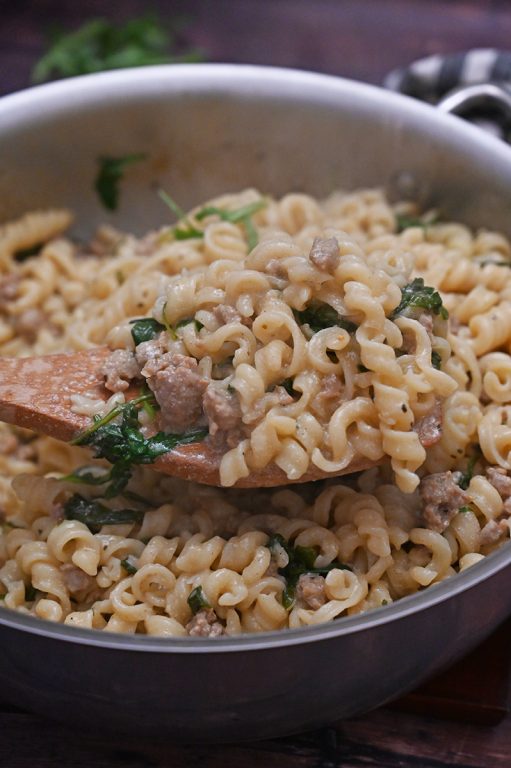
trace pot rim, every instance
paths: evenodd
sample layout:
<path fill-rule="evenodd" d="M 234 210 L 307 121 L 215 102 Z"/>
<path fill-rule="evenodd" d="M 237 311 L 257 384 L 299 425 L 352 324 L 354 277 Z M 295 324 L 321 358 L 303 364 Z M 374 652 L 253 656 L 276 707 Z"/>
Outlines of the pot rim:
<path fill-rule="evenodd" d="M 440 127 L 452 136 L 457 136 L 487 147 L 494 154 L 501 155 L 505 162 L 511 162 L 511 148 L 503 141 L 454 115 L 400 93 L 386 90 L 382 87 L 337 76 L 300 69 L 247 64 L 213 63 L 155 65 L 122 69 L 79 76 L 34 86 L 0 97 L 0 134 L 27 118 L 41 117 L 45 119 L 88 106 L 111 106 L 117 101 L 123 102 L 131 96 L 143 101 L 165 91 L 186 97 L 193 93 L 222 94 L 248 98 L 263 96 L 335 105 L 337 96 L 340 102 L 347 101 L 356 108 L 364 107 L 368 114 L 378 112 L 380 107 L 404 118 L 414 116 L 428 125 Z"/>
<path fill-rule="evenodd" d="M 332 639 L 372 629 L 431 608 L 475 587 L 511 564 L 511 540 L 500 548 L 466 570 L 414 594 L 406 596 L 389 605 L 352 616 L 342 617 L 331 622 L 297 628 L 211 639 L 205 638 L 170 638 L 112 633 L 69 626 L 50 622 L 6 608 L 0 607 L 0 625 L 32 634 L 76 644 L 127 651 L 161 653 L 208 653 L 243 652 L 305 644 Z"/>
<path fill-rule="evenodd" d="M 347 101 L 370 114 L 381 109 L 403 120 L 420 118 L 426 126 L 436 127 L 449 136 L 463 139 L 497 157 L 511 167 L 511 150 L 502 141 L 459 119 L 409 97 L 371 85 L 334 76 L 302 70 L 239 64 L 171 64 L 103 72 L 32 87 L 0 98 L 0 135 L 38 116 L 47 120 L 77 109 L 111 105 L 131 97 L 142 101 L 168 92 L 185 96 L 202 93 L 249 98 L 267 97 L 333 105 Z M 0 626 L 66 642 L 108 649 L 157 653 L 207 653 L 244 652 L 312 643 L 368 630 L 430 608 L 474 587 L 511 564 L 511 541 L 499 549 L 465 571 L 387 606 L 319 625 L 210 640 L 202 638 L 168 638 L 108 633 L 57 624 L 0 607 Z"/>

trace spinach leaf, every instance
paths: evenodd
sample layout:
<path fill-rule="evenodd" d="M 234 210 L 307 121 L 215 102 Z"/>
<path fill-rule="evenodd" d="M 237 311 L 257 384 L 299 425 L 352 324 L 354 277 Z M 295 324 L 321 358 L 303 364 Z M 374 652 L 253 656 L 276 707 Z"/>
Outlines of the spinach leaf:
<path fill-rule="evenodd" d="M 110 471 L 99 468 L 87 466 L 81 466 L 72 473 L 61 477 L 59 479 L 64 482 L 69 482 L 79 484 L 85 484 L 93 486 L 97 486 L 102 485 L 110 480 L 111 473 Z"/>
<path fill-rule="evenodd" d="M 395 214 L 396 226 L 397 233 L 400 233 L 405 230 L 412 227 L 418 227 L 425 229 L 436 222 L 438 218 L 436 215 L 428 218 L 406 214 Z"/>
<path fill-rule="evenodd" d="M 207 429 L 200 429 L 181 434 L 177 434 L 160 432 L 151 437 L 145 438 L 139 429 L 138 410 L 145 402 L 156 403 L 152 394 L 145 394 L 129 402 L 117 405 L 102 418 L 95 417 L 92 425 L 77 436 L 71 443 L 77 445 L 89 445 L 95 450 L 94 457 L 107 459 L 113 466 L 107 479 L 111 483 L 104 493 L 105 498 L 112 498 L 117 495 L 125 488 L 131 477 L 134 465 L 154 463 L 155 459 L 179 445 L 200 441 L 208 435 Z"/>
<path fill-rule="evenodd" d="M 44 243 L 42 242 L 27 248 L 17 250 L 14 254 L 14 258 L 16 262 L 23 262 L 29 258 L 39 255 L 40 252 L 44 245 Z"/>
<path fill-rule="evenodd" d="M 425 286 L 423 278 L 415 278 L 412 282 L 406 285 L 401 289 L 402 297 L 399 305 L 391 314 L 390 319 L 394 319 L 400 315 L 405 313 L 408 309 L 418 308 L 422 308 L 433 314 L 438 315 L 444 319 L 448 319 L 448 313 L 443 305 L 441 296 L 434 288 Z"/>
<path fill-rule="evenodd" d="M 326 328 L 336 326 L 341 328 L 352 334 L 356 331 L 358 326 L 354 323 L 340 316 L 334 308 L 327 304 L 316 302 L 311 302 L 303 311 L 293 310 L 294 317 L 300 325 L 308 324 L 312 331 L 315 333 Z"/>
<path fill-rule="evenodd" d="M 189 318 L 189 317 L 181 320 L 176 323 L 175 328 L 176 332 L 180 328 L 184 327 L 189 324 L 193 323 L 197 332 L 201 330 L 205 326 L 201 322 L 194 318 Z"/>
<path fill-rule="evenodd" d="M 203 57 L 199 51 L 192 50 L 180 56 L 171 55 L 170 51 L 175 45 L 175 31 L 167 27 L 154 15 L 146 15 L 126 22 L 121 25 L 115 25 L 102 18 L 92 19 L 75 31 L 69 33 L 59 32 L 53 35 L 50 48 L 33 69 L 32 78 L 34 82 L 40 82 L 56 77 L 70 77 L 99 71 L 182 61 L 197 61 Z"/>
<path fill-rule="evenodd" d="M 128 509 L 113 510 L 96 500 L 88 500 L 79 494 L 74 494 L 64 503 L 64 515 L 67 520 L 76 520 L 83 523 L 91 530 L 95 532 L 105 525 L 119 525 L 129 523 L 141 523 L 144 513 L 138 510 Z"/>
<path fill-rule="evenodd" d="M 198 586 L 191 591 L 187 599 L 187 602 L 194 615 L 198 613 L 201 610 L 206 609 L 211 607 L 207 599 L 201 586 Z"/>
<path fill-rule="evenodd" d="M 118 206 L 120 191 L 120 183 L 127 167 L 143 160 L 147 158 L 144 153 L 136 153 L 117 157 L 109 156 L 103 156 L 98 158 L 99 170 L 95 180 L 95 189 L 101 201 L 106 208 L 110 210 L 116 210 Z"/>
<path fill-rule="evenodd" d="M 502 267 L 511 268 L 511 262 L 507 261 L 494 261 L 490 259 L 486 260 L 485 260 L 478 262 L 481 268 L 490 265 Z"/>
<path fill-rule="evenodd" d="M 121 566 L 126 570 L 129 575 L 133 575 L 138 571 L 137 567 L 132 564 L 130 560 L 130 556 L 128 556 L 128 557 L 122 560 L 121 561 Z"/>
<path fill-rule="evenodd" d="M 149 317 L 130 321 L 133 327 L 131 329 L 131 334 L 136 347 L 141 343 L 149 341 L 155 338 L 161 332 L 165 330 L 165 326 L 159 323 L 156 319 Z"/>
<path fill-rule="evenodd" d="M 293 385 L 294 380 L 293 378 L 290 378 L 283 380 L 280 384 L 286 391 L 289 395 L 294 396 L 298 395 L 296 394 L 298 393 L 294 390 Z"/>
<path fill-rule="evenodd" d="M 315 548 L 311 547 L 293 546 L 279 534 L 274 534 L 269 539 L 266 545 L 272 553 L 277 553 L 280 548 L 284 549 L 288 557 L 288 564 L 284 567 L 278 569 L 278 573 L 286 578 L 286 585 L 282 595 L 282 604 L 288 610 L 294 605 L 296 593 L 296 586 L 301 575 L 308 574 L 314 574 L 325 575 L 334 569 L 352 570 L 350 567 L 338 561 L 334 561 L 323 567 L 315 568 L 314 564 L 317 557 L 317 552 Z"/>
<path fill-rule="evenodd" d="M 442 359 L 440 353 L 439 353 L 435 350 L 433 350 L 431 354 L 431 358 L 432 366 L 438 370 L 442 369 L 441 368 Z"/>
<path fill-rule="evenodd" d="M 31 584 L 26 587 L 25 588 L 25 600 L 28 602 L 32 602 L 36 599 L 39 592 L 32 584 Z"/>

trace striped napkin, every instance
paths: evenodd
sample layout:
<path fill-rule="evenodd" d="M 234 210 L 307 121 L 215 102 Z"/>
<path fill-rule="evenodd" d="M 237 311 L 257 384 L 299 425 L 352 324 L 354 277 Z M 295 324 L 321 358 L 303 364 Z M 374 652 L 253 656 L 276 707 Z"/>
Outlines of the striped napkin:
<path fill-rule="evenodd" d="M 494 49 L 475 49 L 470 51 L 454 53 L 449 55 L 435 55 L 415 61 L 409 66 L 391 71 L 384 80 L 384 87 L 433 104 L 434 104 L 455 88 L 491 81 L 511 85 L 511 53 Z M 467 116 L 472 122 L 504 139 L 510 140 L 510 126 L 503 116 L 495 112 L 483 115 L 479 110 L 477 114 Z"/>

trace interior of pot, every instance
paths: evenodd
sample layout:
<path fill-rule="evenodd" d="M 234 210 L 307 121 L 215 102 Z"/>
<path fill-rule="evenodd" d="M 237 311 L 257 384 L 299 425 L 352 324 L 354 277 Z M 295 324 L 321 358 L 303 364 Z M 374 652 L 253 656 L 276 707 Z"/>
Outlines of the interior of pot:
<path fill-rule="evenodd" d="M 506 193 L 511 177 L 511 150 L 457 118 L 440 114 L 433 108 L 369 86 L 320 75 L 283 70 L 223 65 L 187 65 L 115 72 L 45 86 L 4 99 L 0 107 L 0 217 L 3 221 L 32 208 L 65 205 L 77 211 L 76 235 L 85 236 L 104 220 L 138 233 L 173 219 L 156 194 L 161 186 L 185 209 L 217 194 L 253 186 L 265 193 L 280 195 L 290 191 L 305 191 L 320 197 L 334 190 L 383 185 L 394 199 L 411 198 L 467 223 L 510 231 Z M 143 152 L 147 160 L 132 166 L 123 181 L 120 207 L 114 215 L 106 213 L 93 189 L 100 157 Z"/>

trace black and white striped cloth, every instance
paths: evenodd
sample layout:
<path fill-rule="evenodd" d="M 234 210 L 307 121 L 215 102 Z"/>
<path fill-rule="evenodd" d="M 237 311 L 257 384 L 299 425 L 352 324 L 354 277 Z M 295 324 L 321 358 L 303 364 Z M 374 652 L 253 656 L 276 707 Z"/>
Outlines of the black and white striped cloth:
<path fill-rule="evenodd" d="M 435 55 L 415 61 L 409 66 L 394 70 L 387 75 L 384 81 L 384 86 L 389 89 L 434 104 L 456 88 L 487 82 L 497 82 L 511 85 L 511 52 L 489 49 L 476 49 L 464 52 L 459 52 L 448 55 Z M 508 140 L 510 136 L 509 125 L 500 115 L 494 114 L 483 115 L 479 114 L 472 119 L 479 125 L 497 135 Z"/>

